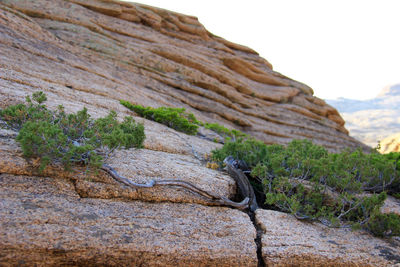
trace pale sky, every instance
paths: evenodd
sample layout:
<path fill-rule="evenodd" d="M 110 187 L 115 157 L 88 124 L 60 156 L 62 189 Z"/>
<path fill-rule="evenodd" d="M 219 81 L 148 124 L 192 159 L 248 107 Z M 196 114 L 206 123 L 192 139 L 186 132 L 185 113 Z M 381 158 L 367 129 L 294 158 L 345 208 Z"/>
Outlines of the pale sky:
<path fill-rule="evenodd" d="M 294 0 L 201 0 L 197 1 L 183 0 L 138 0 L 138 2 L 198 17 L 200 22 L 211 32 L 226 39 L 252 48 L 271 63 L 276 71 L 311 86 L 318 97 L 326 99 L 341 97 L 357 99 L 366 99 L 375 97 L 382 88 L 390 84 L 400 83 L 400 0 L 394 0 Z"/>

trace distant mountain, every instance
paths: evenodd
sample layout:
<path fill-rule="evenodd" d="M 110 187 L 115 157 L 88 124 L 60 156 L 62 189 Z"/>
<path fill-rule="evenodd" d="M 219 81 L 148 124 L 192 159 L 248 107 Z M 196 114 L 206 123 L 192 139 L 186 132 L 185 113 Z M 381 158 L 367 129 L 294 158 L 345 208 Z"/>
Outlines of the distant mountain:
<path fill-rule="evenodd" d="M 396 152 L 400 152 L 400 133 L 396 133 L 398 134 L 392 135 L 382 140 L 380 144 L 381 144 L 380 152 L 383 153 Z"/>
<path fill-rule="evenodd" d="M 346 122 L 346 128 L 350 131 L 350 135 L 370 146 L 375 147 L 379 141 L 393 134 L 400 132 L 400 84 L 396 84 L 385 87 L 375 98 L 367 100 L 358 100 L 342 98 L 339 98 L 335 100 L 326 100 L 326 102 L 334 107 L 339 111 Z"/>

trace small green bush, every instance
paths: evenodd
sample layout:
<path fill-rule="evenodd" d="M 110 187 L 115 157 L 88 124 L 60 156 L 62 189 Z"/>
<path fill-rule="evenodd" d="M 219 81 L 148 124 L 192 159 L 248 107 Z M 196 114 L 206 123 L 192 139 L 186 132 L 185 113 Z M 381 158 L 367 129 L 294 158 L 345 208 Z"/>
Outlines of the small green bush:
<path fill-rule="evenodd" d="M 197 134 L 198 128 L 199 126 L 203 126 L 207 129 L 209 129 L 223 136 L 225 140 L 236 139 L 240 137 L 246 137 L 249 136 L 240 131 L 233 129 L 231 130 L 217 123 L 205 123 L 197 120 L 195 116 L 191 113 L 187 113 L 184 108 L 159 107 L 159 108 L 146 107 L 139 105 L 134 105 L 129 102 L 124 100 L 120 100 L 120 103 L 129 109 L 135 112 L 140 116 L 150 120 L 156 121 L 176 130 L 192 135 Z M 213 141 L 218 143 L 218 138 Z"/>
<path fill-rule="evenodd" d="M 368 222 L 368 227 L 373 234 L 380 237 L 391 236 L 400 236 L 400 216 L 397 216 L 399 215 L 393 213 L 385 214 L 384 214 L 377 213 L 372 216 Z"/>
<path fill-rule="evenodd" d="M 286 146 L 278 145 L 267 145 L 260 141 L 250 138 L 246 139 L 240 138 L 235 141 L 226 142 L 222 148 L 213 151 L 213 159 L 221 165 L 226 157 L 230 155 L 241 162 L 246 168 L 251 170 L 252 183 L 260 183 L 265 196 L 265 206 L 291 213 L 301 219 L 318 220 L 330 226 L 339 226 L 349 224 L 354 226 L 360 225 L 377 235 L 383 226 L 382 232 L 392 235 L 398 232 L 396 227 L 400 227 L 399 221 L 394 219 L 394 215 L 388 216 L 380 214 L 379 210 L 386 198 L 386 192 L 393 194 L 399 193 L 398 186 L 400 178 L 399 157 L 400 153 L 387 156 L 376 153 L 366 154 L 360 150 L 352 151 L 347 150 L 337 154 L 329 153 L 325 148 L 318 146 L 307 140 L 294 140 Z M 367 190 L 373 194 L 367 195 L 362 193 Z M 382 226 L 377 226 L 378 222 Z"/>
<path fill-rule="evenodd" d="M 120 103 L 129 109 L 135 112 L 140 116 L 150 120 L 152 120 L 165 125 L 176 130 L 192 135 L 197 134 L 198 126 L 199 122 L 198 122 L 193 114 L 185 112 L 185 108 L 178 108 L 162 107 L 158 108 L 146 107 L 139 105 L 134 105 L 129 102 L 124 100 L 120 100 Z"/>
<path fill-rule="evenodd" d="M 245 137 L 249 136 L 247 135 L 242 132 L 235 129 L 229 129 L 217 123 L 204 123 L 204 127 L 207 129 L 209 129 L 223 136 L 226 141 L 231 139 L 235 139 L 234 140 L 240 137 Z"/>
<path fill-rule="evenodd" d="M 46 106 L 42 104 L 46 101 L 45 93 L 37 92 L 32 95 L 32 99 L 28 96 L 25 104 L 21 104 L 10 106 L 5 109 L 0 111 L 0 117 L 5 121 L 13 128 L 19 131 L 16 141 L 21 145 L 25 157 L 32 158 L 40 158 L 40 172 L 51 162 L 61 162 L 67 169 L 74 163 L 78 163 L 86 165 L 92 168 L 97 168 L 102 166 L 103 162 L 115 149 L 122 148 L 142 148 L 145 137 L 143 124 L 136 124 L 132 117 L 125 117 L 123 123 L 117 122 L 117 114 L 112 110 L 108 116 L 93 121 L 85 108 L 75 114 L 66 114 L 63 107 L 60 105 L 56 111 L 48 110 Z"/>

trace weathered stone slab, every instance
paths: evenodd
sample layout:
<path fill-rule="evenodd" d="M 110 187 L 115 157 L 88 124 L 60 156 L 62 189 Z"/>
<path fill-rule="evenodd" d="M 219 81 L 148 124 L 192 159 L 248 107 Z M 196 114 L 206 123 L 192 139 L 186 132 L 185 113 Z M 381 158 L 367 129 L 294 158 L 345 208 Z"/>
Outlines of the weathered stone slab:
<path fill-rule="evenodd" d="M 400 263 L 400 242 L 395 240 L 388 240 L 376 238 L 365 232 L 348 229 L 329 228 L 321 224 L 304 222 L 298 220 L 292 215 L 276 211 L 258 209 L 256 212 L 256 222 L 264 232 L 262 236 L 262 256 L 267 266 L 359 266 L 393 266 Z"/>
<path fill-rule="evenodd" d="M 0 262 L 7 265 L 52 266 L 58 265 L 78 266 L 207 266 L 257 266 L 256 246 L 254 242 L 255 230 L 248 216 L 244 213 L 234 209 L 188 204 L 129 202 L 113 200 L 82 198 L 75 192 L 73 183 L 64 179 L 0 174 Z"/>

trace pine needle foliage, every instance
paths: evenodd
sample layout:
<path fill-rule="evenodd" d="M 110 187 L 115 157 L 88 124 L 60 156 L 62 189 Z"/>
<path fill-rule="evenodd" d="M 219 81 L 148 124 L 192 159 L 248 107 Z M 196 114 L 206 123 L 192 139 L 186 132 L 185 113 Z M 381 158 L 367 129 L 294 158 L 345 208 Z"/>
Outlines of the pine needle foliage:
<path fill-rule="evenodd" d="M 249 136 L 240 131 L 235 129 L 229 129 L 217 123 L 204 123 L 204 127 L 207 129 L 209 129 L 223 136 L 225 141 L 232 140 L 234 140 L 241 137 L 247 137 Z"/>
<path fill-rule="evenodd" d="M 120 100 L 120 103 L 124 106 L 138 114 L 140 116 L 145 118 L 165 125 L 178 131 L 180 131 L 190 135 L 196 135 L 198 131 L 199 126 L 203 126 L 204 128 L 209 129 L 217 133 L 222 136 L 226 140 L 234 140 L 240 137 L 247 137 L 249 136 L 240 131 L 235 129 L 229 129 L 217 123 L 205 123 L 197 120 L 194 114 L 186 112 L 185 108 L 160 107 L 158 108 L 146 107 L 139 105 L 135 105 L 129 102 L 124 100 Z"/>
<path fill-rule="evenodd" d="M 26 97 L 26 103 L 10 106 L 5 109 L 0 111 L 0 118 L 8 123 L 9 126 L 18 131 L 16 140 L 21 146 L 25 157 L 30 158 L 40 158 L 40 172 L 51 162 L 61 162 L 67 170 L 74 164 L 83 164 L 94 170 L 101 167 L 103 163 L 115 149 L 124 148 L 142 148 L 145 137 L 144 125 L 135 123 L 132 117 L 125 117 L 122 123 L 118 121 L 116 112 L 112 111 L 105 117 L 94 120 L 90 117 L 86 107 L 74 114 L 69 114 L 65 113 L 64 107 L 60 106 L 54 111 L 50 110 L 43 104 L 47 99 L 46 95 L 42 92 L 35 92 L 31 97 Z"/>
<path fill-rule="evenodd" d="M 251 171 L 252 182 L 257 188 L 262 188 L 265 198 L 266 207 L 290 213 L 300 219 L 317 220 L 331 227 L 363 227 L 378 236 L 385 236 L 400 235 L 400 217 L 395 214 L 382 214 L 380 210 L 386 198 L 387 193 L 394 195 L 399 194 L 400 172 L 400 167 L 399 163 L 400 153 L 393 153 L 389 155 L 382 155 L 375 152 L 368 154 L 364 153 L 360 150 L 353 151 L 347 150 L 340 153 L 329 153 L 324 147 L 316 145 L 308 140 L 294 140 L 286 146 L 278 145 L 267 145 L 260 141 L 250 138 L 245 139 L 240 138 L 234 141 L 227 141 L 222 148 L 213 151 L 213 159 L 222 166 L 224 158 L 231 155 L 240 161 L 242 166 Z"/>
<path fill-rule="evenodd" d="M 124 100 L 120 100 L 120 103 L 129 109 L 135 112 L 140 116 L 147 119 L 163 124 L 178 131 L 180 131 L 190 135 L 196 135 L 198 128 L 198 122 L 195 117 L 192 113 L 187 113 L 184 108 L 159 107 L 159 108 L 146 107 L 139 105 L 134 105 L 129 102 Z"/>

